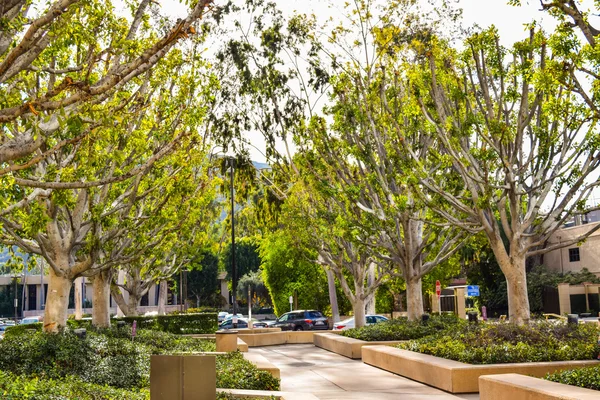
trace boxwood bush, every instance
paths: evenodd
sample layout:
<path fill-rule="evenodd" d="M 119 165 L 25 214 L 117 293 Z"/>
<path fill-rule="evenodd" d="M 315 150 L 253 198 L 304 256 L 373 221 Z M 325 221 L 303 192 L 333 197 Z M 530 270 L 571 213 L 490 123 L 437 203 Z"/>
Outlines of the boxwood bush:
<path fill-rule="evenodd" d="M 547 375 L 545 379 L 556 382 L 579 387 L 595 390 L 600 390 L 600 366 L 595 366 L 593 367 L 589 367 L 571 370 L 567 370 Z"/>
<path fill-rule="evenodd" d="M 41 331 L 43 327 L 43 322 L 38 322 L 40 323 L 24 324 L 11 326 L 7 326 L 5 331 L 5 335 L 11 336 L 12 335 L 18 335 L 26 331 Z"/>
<path fill-rule="evenodd" d="M 198 334 L 215 333 L 218 328 L 218 313 L 200 313 L 198 314 L 174 314 L 154 316 L 139 316 L 125 317 L 118 319 L 126 322 L 131 325 L 135 321 L 138 329 L 149 329 L 178 334 Z"/>
<path fill-rule="evenodd" d="M 132 342 L 129 330 L 113 328 L 108 330 L 88 331 L 86 339 L 81 339 L 69 331 L 58 334 L 50 334 L 26 331 L 19 335 L 8 336 L 0 342 L 0 370 L 9 372 L 19 375 L 57 380 L 72 377 L 88 383 L 127 389 L 141 389 L 149 386 L 150 363 L 150 354 L 169 354 L 185 352 L 203 352 L 216 350 L 214 341 L 191 338 L 167 333 L 140 329 L 136 338 Z M 273 378 L 269 373 L 259 370 L 239 353 L 217 356 L 217 387 L 236 389 L 279 390 L 279 379 Z"/>
<path fill-rule="evenodd" d="M 431 335 L 436 334 L 445 329 L 452 327 L 454 328 L 459 325 L 466 325 L 466 322 L 453 315 L 433 315 L 427 322 L 417 321 L 409 321 L 405 318 L 400 318 L 367 326 L 360 328 L 356 328 L 343 331 L 340 334 L 344 336 L 367 341 L 392 341 L 416 339 Z"/>
<path fill-rule="evenodd" d="M 461 325 L 453 329 L 449 329 L 439 334 L 399 344 L 398 348 L 404 349 L 472 364 L 512 363 L 595 359 L 598 355 L 599 347 L 597 343 L 598 335 L 598 329 L 595 324 L 587 324 L 569 325 L 565 323 L 536 322 L 529 325 L 521 326 L 508 323 L 502 324 L 489 324 Z"/>

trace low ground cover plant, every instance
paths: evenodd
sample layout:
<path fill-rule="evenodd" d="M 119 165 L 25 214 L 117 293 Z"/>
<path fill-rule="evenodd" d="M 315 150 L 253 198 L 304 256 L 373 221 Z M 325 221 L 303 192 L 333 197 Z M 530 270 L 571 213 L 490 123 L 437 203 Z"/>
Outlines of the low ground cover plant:
<path fill-rule="evenodd" d="M 18 335 L 10 335 L 0 342 L 0 370 L 18 377 L 23 381 L 23 387 L 45 387 L 46 382 L 53 382 L 68 391 L 74 381 L 88 384 L 130 390 L 137 394 L 149 387 L 150 359 L 151 354 L 170 354 L 215 351 L 214 341 L 185 337 L 168 333 L 140 329 L 132 342 L 129 330 L 113 328 L 108 330 L 88 331 L 85 340 L 70 332 L 54 334 L 32 331 L 25 331 Z M 267 372 L 258 370 L 253 364 L 243 358 L 241 353 L 235 353 L 217 356 L 217 387 L 235 389 L 279 390 L 279 380 Z M 116 397 L 98 396 L 93 399 L 118 399 L 118 392 Z M 11 391 L 19 391 L 18 387 Z M 123 397 L 135 399 L 138 397 Z"/>
<path fill-rule="evenodd" d="M 599 347 L 597 343 L 598 337 L 598 329 L 595 324 L 582 324 L 574 325 L 563 322 L 543 322 L 539 321 L 523 326 L 507 323 L 485 323 L 460 325 L 436 335 L 399 344 L 398 348 L 404 349 L 472 364 L 483 364 L 581 360 L 595 359 L 598 355 Z"/>
<path fill-rule="evenodd" d="M 58 380 L 21 376 L 6 372 L 0 370 L 0 395 L 3 400 L 71 400 L 75 399 L 80 400 L 150 400 L 150 394 L 147 389 L 135 390 L 118 389 L 113 387 L 93 384 L 88 383 L 74 377 L 68 377 Z"/>
<path fill-rule="evenodd" d="M 572 370 L 567 370 L 547 375 L 544 379 L 560 383 L 585 388 L 595 390 L 600 390 L 600 366 L 595 366 L 593 367 L 589 367 Z"/>
<path fill-rule="evenodd" d="M 432 315 L 427 322 L 419 321 L 409 321 L 405 318 L 400 318 L 367 326 L 360 328 L 349 329 L 340 333 L 342 335 L 348 337 L 366 341 L 394 341 L 416 339 L 432 335 L 437 334 L 446 329 L 453 328 L 459 325 L 466 325 L 466 322 L 453 315 Z"/>

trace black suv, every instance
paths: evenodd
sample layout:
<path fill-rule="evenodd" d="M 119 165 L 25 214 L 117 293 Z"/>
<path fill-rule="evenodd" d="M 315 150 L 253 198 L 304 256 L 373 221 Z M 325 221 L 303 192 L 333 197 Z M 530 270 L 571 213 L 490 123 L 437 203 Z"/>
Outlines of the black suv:
<path fill-rule="evenodd" d="M 291 330 L 297 331 L 306 330 L 325 330 L 329 329 L 328 320 L 320 311 L 312 310 L 298 310 L 290 312 L 284 314 L 275 321 L 270 327 L 276 327 L 281 328 L 282 331 Z"/>

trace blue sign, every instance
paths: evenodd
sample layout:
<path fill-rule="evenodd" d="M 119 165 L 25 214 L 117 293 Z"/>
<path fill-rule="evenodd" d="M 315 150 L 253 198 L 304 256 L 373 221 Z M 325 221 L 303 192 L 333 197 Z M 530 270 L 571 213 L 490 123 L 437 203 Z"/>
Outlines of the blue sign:
<path fill-rule="evenodd" d="M 470 285 L 468 286 L 467 287 L 467 296 L 476 296 L 474 297 L 480 296 L 480 292 L 479 287 L 478 285 Z"/>

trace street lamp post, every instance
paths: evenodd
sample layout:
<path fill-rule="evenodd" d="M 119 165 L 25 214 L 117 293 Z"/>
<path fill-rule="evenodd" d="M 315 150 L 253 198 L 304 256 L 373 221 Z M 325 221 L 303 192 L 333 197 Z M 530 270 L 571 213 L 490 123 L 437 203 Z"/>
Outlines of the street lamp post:
<path fill-rule="evenodd" d="M 234 184 L 234 157 L 229 158 L 230 164 L 231 181 L 230 184 L 231 206 L 231 252 L 232 274 L 232 284 L 233 316 L 233 321 L 236 322 L 237 320 L 237 303 L 236 299 L 237 281 L 237 273 L 235 259 L 235 215 Z M 237 323 L 233 323 L 233 328 L 237 328 Z"/>

